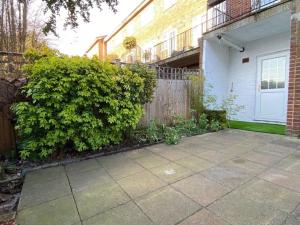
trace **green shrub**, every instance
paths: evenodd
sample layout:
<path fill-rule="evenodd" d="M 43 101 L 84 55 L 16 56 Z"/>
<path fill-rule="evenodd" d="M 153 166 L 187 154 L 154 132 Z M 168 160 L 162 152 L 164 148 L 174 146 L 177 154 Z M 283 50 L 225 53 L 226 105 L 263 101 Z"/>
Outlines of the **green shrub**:
<path fill-rule="evenodd" d="M 25 158 L 37 156 L 42 158 L 51 155 L 56 149 L 63 149 L 66 144 L 71 144 L 76 151 L 93 150 L 98 150 L 103 146 L 112 143 L 119 143 L 124 132 L 138 123 L 142 115 L 141 99 L 140 98 L 143 92 L 143 79 L 137 74 L 130 71 L 126 68 L 120 68 L 116 66 L 85 58 L 75 57 L 46 57 L 37 61 L 26 69 L 28 81 L 24 88 L 24 92 L 31 101 L 18 103 L 12 106 L 17 118 L 17 123 L 16 128 L 24 141 L 20 157 Z"/>
<path fill-rule="evenodd" d="M 166 127 L 164 131 L 165 143 L 169 145 L 175 145 L 179 144 L 179 143 L 181 139 L 181 135 L 180 133 L 176 128 L 172 127 Z"/>
<path fill-rule="evenodd" d="M 210 130 L 214 132 L 218 131 L 222 129 L 222 127 L 219 121 L 213 119 L 210 123 Z"/>
<path fill-rule="evenodd" d="M 218 121 L 222 128 L 225 128 L 227 126 L 226 111 L 220 110 L 205 110 L 205 112 L 204 112 L 207 116 L 207 118 L 210 124 L 211 124 L 212 121 Z"/>
<path fill-rule="evenodd" d="M 155 70 L 151 69 L 146 65 L 141 64 L 137 63 L 138 64 L 133 64 L 128 66 L 128 69 L 134 73 L 138 74 L 143 80 L 144 82 L 144 89 L 142 93 L 141 94 L 141 100 L 142 104 L 145 104 L 151 102 L 153 95 L 154 90 L 157 84 L 156 74 Z"/>
<path fill-rule="evenodd" d="M 198 120 L 199 128 L 203 130 L 206 130 L 207 129 L 209 125 L 209 120 L 208 122 L 207 115 L 204 113 L 202 113 L 199 118 Z"/>
<path fill-rule="evenodd" d="M 158 142 L 161 138 L 161 132 L 156 123 L 155 120 L 151 120 L 148 125 L 147 130 L 147 138 L 151 143 L 156 142 Z"/>

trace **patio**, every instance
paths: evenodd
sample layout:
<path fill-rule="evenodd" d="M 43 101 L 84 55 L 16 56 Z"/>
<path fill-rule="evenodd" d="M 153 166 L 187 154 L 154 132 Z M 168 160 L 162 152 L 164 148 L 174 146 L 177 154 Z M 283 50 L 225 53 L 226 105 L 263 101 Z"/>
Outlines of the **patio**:
<path fill-rule="evenodd" d="M 151 225 L 171 225 L 175 224 L 188 225 L 300 225 L 300 141 L 288 137 L 235 130 L 227 130 L 220 132 L 186 138 L 177 146 L 169 146 L 161 144 L 142 149 L 81 162 L 73 164 L 27 173 L 18 210 L 17 222 L 21 225 Z"/>

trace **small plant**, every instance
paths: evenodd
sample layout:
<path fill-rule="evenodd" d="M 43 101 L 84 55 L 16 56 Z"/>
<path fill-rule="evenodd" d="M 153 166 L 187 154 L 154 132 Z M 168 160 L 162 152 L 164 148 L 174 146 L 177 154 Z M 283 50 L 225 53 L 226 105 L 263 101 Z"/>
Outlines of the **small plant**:
<path fill-rule="evenodd" d="M 129 36 L 131 37 L 126 37 L 123 42 L 123 45 L 125 49 L 130 50 L 136 47 L 137 46 L 137 42 L 135 37 Z"/>
<path fill-rule="evenodd" d="M 208 126 L 208 122 L 209 122 L 206 114 L 204 113 L 202 113 L 199 118 L 198 125 L 199 123 L 199 128 L 205 130 L 207 129 L 209 125 Z"/>
<path fill-rule="evenodd" d="M 210 124 L 210 130 L 214 132 L 218 131 L 222 129 L 222 127 L 219 121 L 215 120 L 212 120 Z"/>
<path fill-rule="evenodd" d="M 160 130 L 157 125 L 155 121 L 156 120 L 151 120 L 147 128 L 147 138 L 151 143 L 156 142 L 158 142 L 160 140 L 161 136 Z"/>
<path fill-rule="evenodd" d="M 172 127 L 166 127 L 164 131 L 165 143 L 169 145 L 175 145 L 179 144 L 180 140 L 181 140 L 181 136 L 180 133 L 176 128 Z"/>
<path fill-rule="evenodd" d="M 227 123 L 228 127 L 230 126 L 229 121 L 233 119 L 240 111 L 244 109 L 244 106 L 235 104 L 236 98 L 237 100 L 237 95 L 230 95 L 230 96 L 222 101 L 221 108 L 222 110 L 226 111 L 227 119 Z"/>

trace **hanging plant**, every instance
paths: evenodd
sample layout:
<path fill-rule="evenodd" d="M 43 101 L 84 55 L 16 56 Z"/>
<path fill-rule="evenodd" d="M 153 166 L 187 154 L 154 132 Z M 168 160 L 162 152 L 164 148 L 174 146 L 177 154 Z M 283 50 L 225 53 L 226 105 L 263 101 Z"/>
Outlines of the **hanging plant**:
<path fill-rule="evenodd" d="M 126 37 L 123 42 L 123 45 L 125 49 L 130 50 L 136 47 L 137 45 L 137 43 L 136 38 L 131 36 L 132 37 Z"/>

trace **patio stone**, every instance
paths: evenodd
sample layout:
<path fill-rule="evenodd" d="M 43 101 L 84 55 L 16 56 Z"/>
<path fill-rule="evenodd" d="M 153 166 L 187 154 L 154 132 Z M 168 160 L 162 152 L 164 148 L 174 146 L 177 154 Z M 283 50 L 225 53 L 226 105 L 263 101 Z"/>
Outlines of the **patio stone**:
<path fill-rule="evenodd" d="M 117 154 L 111 155 L 97 158 L 98 163 L 105 168 L 114 168 L 114 167 L 126 164 L 128 162 L 132 162 L 132 160 L 124 155 L 125 154 L 119 153 Z"/>
<path fill-rule="evenodd" d="M 87 172 L 77 173 L 72 173 L 68 176 L 69 178 L 70 184 L 74 192 L 75 191 L 76 192 L 81 191 L 90 186 L 90 185 L 99 184 L 104 184 L 109 182 L 113 182 L 113 180 L 107 173 L 103 168 L 98 168 L 100 169 L 85 171 Z"/>
<path fill-rule="evenodd" d="M 259 152 L 252 151 L 254 152 L 245 153 L 247 154 L 241 156 L 241 158 L 245 159 L 262 164 L 263 165 L 269 166 L 274 164 L 282 159 L 283 158 L 272 154 L 268 154 Z"/>
<path fill-rule="evenodd" d="M 293 216 L 289 216 L 286 220 L 282 225 L 299 225 L 300 224 L 300 220 L 299 220 Z"/>
<path fill-rule="evenodd" d="M 245 197 L 259 203 L 267 204 L 273 207 L 286 212 L 289 213 L 293 212 L 295 208 L 300 202 L 300 193 L 294 192 L 271 183 L 263 180 L 255 180 L 255 181 L 247 185 L 239 191 Z"/>
<path fill-rule="evenodd" d="M 95 159 L 90 159 L 92 160 L 86 160 L 79 162 L 70 164 L 65 166 L 67 174 L 71 174 L 75 173 L 76 174 L 84 172 L 91 170 L 99 169 L 101 168 L 99 164 Z"/>
<path fill-rule="evenodd" d="M 144 149 L 152 151 L 153 153 L 157 153 L 167 150 L 176 150 L 177 148 L 177 146 L 175 145 L 168 145 L 164 143 L 160 143 L 162 144 L 159 144 L 147 147 Z"/>
<path fill-rule="evenodd" d="M 202 209 L 202 210 L 196 213 L 185 220 L 181 223 L 178 225 L 229 225 L 228 223 L 222 220 L 218 217 L 211 213 L 207 210 L 206 209 Z"/>
<path fill-rule="evenodd" d="M 284 157 L 289 155 L 296 151 L 295 149 L 278 145 L 270 144 L 266 144 L 268 145 L 264 145 L 256 149 L 255 151 L 263 153 L 270 154 L 280 157 Z"/>
<path fill-rule="evenodd" d="M 206 160 L 202 159 L 198 157 L 193 156 L 190 156 L 183 158 L 176 161 L 174 162 L 181 165 L 195 172 L 199 172 L 205 170 L 214 166 L 214 164 Z"/>
<path fill-rule="evenodd" d="M 152 154 L 141 158 L 136 159 L 135 161 L 142 166 L 148 169 L 156 167 L 170 163 L 170 161 L 158 155 L 156 155 Z"/>
<path fill-rule="evenodd" d="M 190 170 L 186 168 L 174 163 L 172 163 L 158 167 L 150 169 L 151 172 L 162 179 L 164 181 L 168 183 L 173 183 L 179 180 L 189 176 L 193 174 L 194 173 Z"/>
<path fill-rule="evenodd" d="M 262 165 L 245 159 L 240 158 L 236 158 L 225 162 L 221 164 L 219 165 L 221 165 L 228 168 L 238 168 L 242 171 L 244 171 L 247 173 L 251 174 L 255 174 L 255 175 L 260 173 L 266 169 L 267 167 Z"/>
<path fill-rule="evenodd" d="M 34 183 L 41 183 L 57 179 L 62 178 L 66 178 L 65 169 L 64 167 L 60 166 L 59 167 L 55 167 L 51 168 L 43 169 L 27 173 L 25 182 Z"/>
<path fill-rule="evenodd" d="M 145 149 L 136 149 L 138 150 L 129 151 L 124 153 L 125 157 L 127 157 L 131 159 L 137 159 L 142 157 L 151 156 L 154 154 L 149 150 Z"/>
<path fill-rule="evenodd" d="M 216 150 L 211 150 L 204 152 L 203 152 L 196 155 L 204 159 L 205 159 L 214 163 L 218 163 L 229 160 L 235 158 L 235 155 L 233 154 L 229 154 Z"/>
<path fill-rule="evenodd" d="M 189 154 L 188 154 L 182 150 L 172 149 L 166 149 L 166 150 L 159 152 L 158 153 L 158 154 L 167 159 L 171 161 L 174 161 L 189 156 Z"/>
<path fill-rule="evenodd" d="M 260 174 L 260 178 L 289 189 L 293 190 L 297 192 L 300 192 L 300 175 L 293 174 L 289 172 L 284 171 L 275 169 L 271 169 L 269 170 L 261 175 Z"/>
<path fill-rule="evenodd" d="M 71 190 L 67 179 L 66 177 L 54 180 L 47 181 L 43 183 L 35 183 L 37 184 L 30 182 L 30 183 L 26 181 L 23 187 L 19 204 L 18 208 L 19 210 L 30 207 L 49 201 L 65 196 L 71 194 Z"/>
<path fill-rule="evenodd" d="M 28 208 L 18 212 L 17 219 L 17 223 L 20 225 L 72 225 L 77 223 L 80 224 L 80 220 L 78 215 L 74 201 L 71 195 L 51 201 L 32 208 Z"/>
<path fill-rule="evenodd" d="M 288 214 L 269 206 L 269 205 L 256 202 L 246 198 L 239 194 L 236 193 L 232 193 L 228 195 L 209 206 L 209 210 L 213 212 L 218 216 L 229 222 L 232 225 L 281 225 L 285 220 Z"/>
<path fill-rule="evenodd" d="M 144 171 L 145 169 L 138 164 L 134 162 L 130 161 L 125 161 L 127 162 L 122 162 L 113 166 L 109 166 L 111 167 L 107 168 L 107 172 L 115 179 L 120 179 L 134 174 L 140 172 Z"/>
<path fill-rule="evenodd" d="M 197 174 L 182 180 L 171 185 L 173 186 L 173 187 L 200 204 L 200 205 L 205 206 L 209 205 L 210 204 L 227 193 L 229 190 L 227 189 L 223 186 L 215 182 L 210 180 L 199 174 Z"/>
<path fill-rule="evenodd" d="M 142 212 L 133 202 L 129 202 L 129 203 L 119 206 L 113 209 L 101 214 L 91 218 L 83 222 L 83 225 L 136 225 L 153 225 L 149 218 L 145 216 Z"/>
<path fill-rule="evenodd" d="M 82 219 L 86 219 L 100 213 L 104 211 L 125 203 L 130 200 L 126 193 L 115 183 L 108 183 L 101 185 L 93 185 L 83 191 L 74 193 L 74 197 L 75 197 L 79 213 Z"/>
<path fill-rule="evenodd" d="M 118 181 L 120 185 L 132 198 L 136 198 L 155 190 L 164 186 L 166 186 L 166 184 L 155 176 L 150 173 L 150 172 L 146 171 L 146 172 L 137 173 L 137 174 L 124 178 Z"/>
<path fill-rule="evenodd" d="M 182 220 L 191 215 L 195 212 L 201 208 L 201 206 L 197 204 L 180 193 L 176 191 L 169 187 L 163 189 L 149 194 L 138 200 L 137 199 L 137 203 L 142 209 L 151 219 L 155 224 L 160 225 L 172 225 Z"/>
<path fill-rule="evenodd" d="M 218 166 L 209 169 L 205 171 L 201 172 L 204 176 L 208 178 L 216 181 L 219 182 L 232 189 L 246 182 L 254 176 L 250 174 L 246 172 L 246 171 L 236 167 L 231 167 L 231 168 L 223 166 Z"/>
<path fill-rule="evenodd" d="M 275 166 L 277 168 L 291 172 L 296 173 L 300 175 L 300 152 L 297 152 L 293 154 L 288 156 L 288 157 L 279 162 L 279 164 Z"/>

